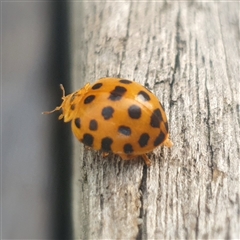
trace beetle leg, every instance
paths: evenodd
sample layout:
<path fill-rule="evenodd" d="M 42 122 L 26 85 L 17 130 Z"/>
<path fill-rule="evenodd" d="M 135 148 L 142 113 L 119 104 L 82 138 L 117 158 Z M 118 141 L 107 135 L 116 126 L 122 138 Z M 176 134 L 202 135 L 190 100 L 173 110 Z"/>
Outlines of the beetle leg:
<path fill-rule="evenodd" d="M 86 145 L 84 145 L 84 148 L 88 150 L 91 150 L 92 148 Z"/>
<path fill-rule="evenodd" d="M 151 166 L 151 161 L 146 154 L 144 154 L 140 156 L 143 158 L 143 159 L 145 163 L 148 167 Z"/>
<path fill-rule="evenodd" d="M 120 155 L 119 156 L 124 160 L 130 160 L 135 158 L 139 156 L 135 156 L 131 155 L 131 156 L 124 154 Z M 148 158 L 146 154 L 142 154 L 144 155 L 140 155 L 143 159 L 144 161 L 147 166 L 151 166 L 151 162 L 149 158 Z"/>
<path fill-rule="evenodd" d="M 102 155 L 104 159 L 106 157 L 110 154 L 107 152 L 103 152 Z"/>

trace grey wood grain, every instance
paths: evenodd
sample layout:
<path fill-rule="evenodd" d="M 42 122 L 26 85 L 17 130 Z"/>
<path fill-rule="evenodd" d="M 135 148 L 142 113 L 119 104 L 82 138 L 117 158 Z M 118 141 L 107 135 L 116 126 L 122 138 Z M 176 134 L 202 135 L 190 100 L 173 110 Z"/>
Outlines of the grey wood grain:
<path fill-rule="evenodd" d="M 166 111 L 169 121 L 170 135 L 174 145 L 172 149 L 160 148 L 151 153 L 152 166 L 147 168 L 141 159 L 133 161 L 123 161 L 116 156 L 110 156 L 103 159 L 100 153 L 86 150 L 76 139 L 74 143 L 73 212 L 75 238 L 84 239 L 239 239 L 239 174 L 240 145 L 239 55 L 239 2 L 208 2 L 204 3 L 192 2 L 71 2 L 72 54 L 72 78 L 74 90 L 105 76 L 118 76 L 134 80 L 146 86 L 158 96 Z"/>

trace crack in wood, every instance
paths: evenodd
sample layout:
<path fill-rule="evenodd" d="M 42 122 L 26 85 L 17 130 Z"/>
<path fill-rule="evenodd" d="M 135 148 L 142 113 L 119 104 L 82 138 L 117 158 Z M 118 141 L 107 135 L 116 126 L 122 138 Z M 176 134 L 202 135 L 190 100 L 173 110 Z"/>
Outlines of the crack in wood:
<path fill-rule="evenodd" d="M 139 218 L 142 219 L 142 224 L 139 224 L 138 227 L 138 233 L 136 239 L 139 240 L 146 239 L 146 236 L 145 236 L 147 232 L 146 225 L 146 216 L 144 205 L 144 195 L 147 194 L 147 174 L 148 168 L 145 164 L 143 167 L 142 178 L 142 180 L 140 185 L 139 188 L 139 192 L 141 193 L 140 198 L 141 206 L 139 212 Z"/>

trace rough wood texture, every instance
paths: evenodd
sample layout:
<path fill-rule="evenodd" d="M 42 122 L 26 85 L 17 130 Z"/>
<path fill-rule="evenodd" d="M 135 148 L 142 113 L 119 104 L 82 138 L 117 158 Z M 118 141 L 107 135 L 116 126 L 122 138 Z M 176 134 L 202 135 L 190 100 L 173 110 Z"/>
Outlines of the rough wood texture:
<path fill-rule="evenodd" d="M 98 152 L 84 150 L 83 146 L 75 140 L 74 153 L 73 204 L 74 233 L 75 238 L 88 239 L 214 239 L 239 239 L 239 173 L 240 145 L 239 56 L 239 3 L 155 2 L 94 2 L 72 2 L 71 8 L 72 18 L 72 63 L 73 89 L 78 89 L 88 82 L 93 82 L 103 76 L 119 76 L 137 81 L 147 86 L 158 96 L 165 108 L 169 121 L 171 138 L 174 144 L 172 149 L 161 148 L 151 154 L 152 166 L 148 169 L 141 160 L 124 162 L 115 156 L 103 159 Z"/>

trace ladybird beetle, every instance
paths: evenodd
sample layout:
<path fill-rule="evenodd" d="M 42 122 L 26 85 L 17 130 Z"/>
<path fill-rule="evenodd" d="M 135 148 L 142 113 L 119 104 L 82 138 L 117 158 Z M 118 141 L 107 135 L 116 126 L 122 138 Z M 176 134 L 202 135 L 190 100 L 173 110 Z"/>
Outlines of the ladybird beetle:
<path fill-rule="evenodd" d="M 146 88 L 138 83 L 126 79 L 116 78 L 101 78 L 92 85 L 88 83 L 81 89 L 71 94 L 65 96 L 64 86 L 60 85 L 63 92 L 62 104 L 49 112 L 44 112 L 45 115 L 62 109 L 62 113 L 58 119 L 64 118 L 64 122 L 71 122 L 72 130 L 77 139 L 87 146 L 96 150 L 102 150 L 106 155 L 110 152 L 118 155 L 124 160 L 129 160 L 141 155 L 148 166 L 152 163 L 147 156 L 146 153 L 150 152 L 157 147 L 163 145 L 169 147 L 173 145 L 169 138 L 167 118 L 163 108 L 156 96 Z"/>

